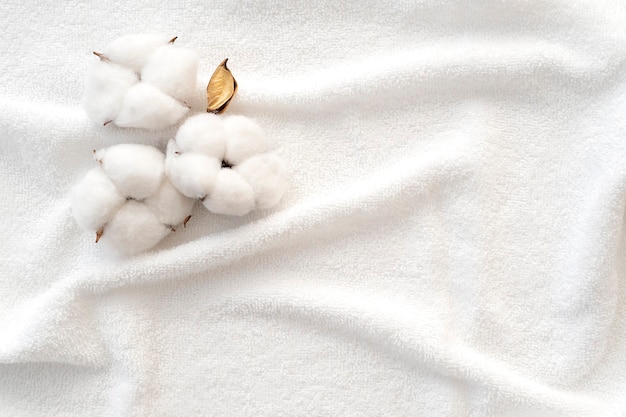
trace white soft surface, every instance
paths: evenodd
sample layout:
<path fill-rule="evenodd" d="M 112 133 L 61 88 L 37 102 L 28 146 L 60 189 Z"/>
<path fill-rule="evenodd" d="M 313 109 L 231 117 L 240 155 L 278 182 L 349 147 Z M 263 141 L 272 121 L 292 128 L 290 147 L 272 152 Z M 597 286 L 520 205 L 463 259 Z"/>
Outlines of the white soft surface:
<path fill-rule="evenodd" d="M 198 2 L 172 0 L 149 2 L 2 2 L 0 16 L 3 59 L 0 63 L 0 177 L 2 181 L 0 251 L 0 416 L 361 416 L 620 416 L 626 412 L 626 239 L 623 221 L 626 202 L 626 9 L 623 1 L 442 1 L 288 2 L 278 5 L 245 1 Z M 290 189 L 277 208 L 240 217 L 213 216 L 198 204 L 184 234 L 172 233 L 152 252 L 122 261 L 109 258 L 76 224 L 69 211 L 69 189 L 93 165 L 89 151 L 128 142 L 158 145 L 162 150 L 177 128 L 150 132 L 92 125 L 80 105 L 84 74 L 94 46 L 126 33 L 172 33 L 201 52 L 198 96 L 191 104 L 195 111 L 203 110 L 202 91 L 215 67 L 226 57 L 241 87 L 228 112 L 254 118 L 279 145 L 279 152 L 292 166 Z"/>

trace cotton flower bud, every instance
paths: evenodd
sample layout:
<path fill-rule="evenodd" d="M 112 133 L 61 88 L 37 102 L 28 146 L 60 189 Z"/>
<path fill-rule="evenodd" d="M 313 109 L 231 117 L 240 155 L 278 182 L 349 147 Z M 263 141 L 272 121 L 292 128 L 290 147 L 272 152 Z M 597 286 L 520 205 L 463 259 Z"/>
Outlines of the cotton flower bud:
<path fill-rule="evenodd" d="M 243 116 L 228 116 L 223 118 L 213 114 L 200 114 L 187 119 L 177 132 L 176 138 L 168 143 L 166 162 L 166 174 L 174 186 L 185 196 L 201 200 L 204 206 L 212 213 L 243 216 L 256 208 L 260 209 L 269 208 L 277 204 L 287 189 L 287 165 L 272 149 L 272 143 L 259 125 L 250 119 Z"/>
<path fill-rule="evenodd" d="M 118 39 L 99 52 L 94 52 L 98 57 L 88 67 L 83 100 L 86 111 L 91 119 L 100 124 L 113 123 L 121 127 L 130 127 L 156 130 L 166 128 L 178 122 L 190 109 L 184 102 L 195 94 L 198 63 L 198 55 L 192 50 L 178 46 L 171 37 L 158 35 L 130 35 Z"/>
<path fill-rule="evenodd" d="M 164 154 L 157 149 L 149 146 L 133 144 L 124 144 L 93 152 L 98 166 L 89 171 L 73 189 L 71 193 L 71 208 L 76 221 L 81 228 L 96 234 L 96 242 L 100 241 L 107 246 L 113 247 L 116 251 L 127 254 L 139 253 L 149 249 L 174 230 L 176 225 L 184 223 L 189 219 L 194 201 L 184 196 L 176 190 L 164 174 Z"/>

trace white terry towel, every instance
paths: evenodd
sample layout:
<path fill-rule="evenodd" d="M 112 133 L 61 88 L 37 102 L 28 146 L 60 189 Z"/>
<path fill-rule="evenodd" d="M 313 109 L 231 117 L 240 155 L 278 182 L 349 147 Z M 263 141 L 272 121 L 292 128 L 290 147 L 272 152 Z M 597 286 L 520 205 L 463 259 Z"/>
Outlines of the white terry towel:
<path fill-rule="evenodd" d="M 264 3 L 247 1 L 199 1 L 4 3 L 0 6 L 2 59 L 0 63 L 0 219 L 0 416 L 275 416 L 279 415 L 492 416 L 619 416 L 626 413 L 626 245 L 624 227 L 626 172 L 626 7 L 622 1 L 376 1 Z M 91 125 L 80 106 L 83 74 L 92 51 L 121 35 L 140 32 L 166 32 L 200 53 L 203 82 L 226 56 L 241 88 L 228 113 L 254 117 L 281 145 L 279 151 L 292 165 L 291 188 L 279 207 L 240 218 L 226 218 L 197 209 L 187 229 L 166 239 L 152 252 L 125 260 L 109 256 L 75 225 L 67 205 L 69 188 L 92 166 L 91 149 L 127 142 L 164 146 L 176 128 L 155 132 Z"/>

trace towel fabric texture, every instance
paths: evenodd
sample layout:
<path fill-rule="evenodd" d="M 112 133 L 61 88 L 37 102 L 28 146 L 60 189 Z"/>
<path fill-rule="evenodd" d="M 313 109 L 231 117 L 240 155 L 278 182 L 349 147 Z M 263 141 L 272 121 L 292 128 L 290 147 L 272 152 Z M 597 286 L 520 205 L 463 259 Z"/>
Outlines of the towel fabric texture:
<path fill-rule="evenodd" d="M 553 0 L 289 1 L 283 2 L 166 0 L 129 2 L 89 1 L 8 2 L 0 4 L 0 220 L 0 416 L 625 416 L 626 412 L 626 6 L 623 0 Z M 236 218 L 212 214 L 197 204 L 187 227 L 169 235 L 153 251 L 125 259 L 110 254 L 77 226 L 69 208 L 70 189 L 93 165 L 92 150 L 127 142 L 164 147 L 179 125 L 155 132 L 91 124 L 81 105 L 84 75 L 95 50 L 129 33 L 163 33 L 200 55 L 198 90 L 190 115 L 204 111 L 203 90 L 215 67 L 226 57 L 240 87 L 227 113 L 253 117 L 279 145 L 278 153 L 290 163 L 290 189 L 277 207 Z"/>

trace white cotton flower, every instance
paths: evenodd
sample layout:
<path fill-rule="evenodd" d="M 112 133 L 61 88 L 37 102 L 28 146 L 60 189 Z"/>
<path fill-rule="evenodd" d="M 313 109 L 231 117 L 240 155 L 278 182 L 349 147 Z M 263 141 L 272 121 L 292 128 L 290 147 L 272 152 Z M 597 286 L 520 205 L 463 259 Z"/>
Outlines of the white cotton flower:
<path fill-rule="evenodd" d="M 180 47 L 174 44 L 170 43 L 155 50 L 149 57 L 141 72 L 142 81 L 156 87 L 157 88 L 168 95 L 182 101 L 194 95 L 196 87 L 196 78 L 198 62 L 198 57 L 195 51 L 189 49 Z M 189 78 L 193 78 L 191 83 Z"/>
<path fill-rule="evenodd" d="M 275 153 L 271 142 L 261 127 L 252 120 L 243 116 L 228 116 L 223 118 L 213 114 L 199 114 L 186 120 L 177 133 L 175 140 L 171 140 L 168 145 L 165 167 L 166 174 L 174 186 L 187 197 L 200 199 L 208 210 L 214 213 L 242 216 L 257 208 L 262 209 L 272 207 L 278 203 L 287 189 L 287 164 Z"/>
<path fill-rule="evenodd" d="M 113 122 L 120 127 L 130 127 L 154 130 L 163 129 L 168 127 L 176 123 L 188 112 L 188 108 L 175 99 L 167 95 L 157 88 L 143 82 L 134 85 L 127 91 L 123 101 L 119 112 Z"/>
<path fill-rule="evenodd" d="M 207 196 L 203 202 L 204 206 L 210 211 L 216 213 L 235 215 L 244 215 L 251 211 L 255 206 L 255 198 L 254 191 L 250 185 L 236 172 L 232 169 L 220 169 L 216 179 L 216 184 L 212 192 Z"/>
<path fill-rule="evenodd" d="M 118 39 L 96 54 L 100 57 L 88 66 L 83 100 L 84 106 L 90 118 L 99 124 L 107 124 L 111 122 L 121 127 L 130 127 L 156 130 L 175 125 L 190 109 L 184 102 L 194 96 L 196 86 L 198 62 L 198 55 L 192 50 L 178 46 L 168 36 L 154 35 L 130 35 Z"/>
<path fill-rule="evenodd" d="M 250 157 L 234 168 L 254 190 L 255 200 L 258 208 L 264 209 L 269 208 L 277 204 L 286 190 L 287 186 L 286 177 L 287 167 L 283 159 L 274 153 L 266 153 Z"/>
<path fill-rule="evenodd" d="M 264 152 L 272 148 L 272 144 L 265 132 L 259 125 L 252 120 L 244 116 L 235 115 L 226 117 L 223 120 L 225 130 L 227 131 L 228 138 L 225 155 L 225 159 L 232 165 L 238 165 L 250 157 Z"/>
<path fill-rule="evenodd" d="M 136 73 L 140 73 L 150 56 L 160 47 L 168 44 L 171 39 L 168 35 L 148 34 L 135 34 L 121 37 L 108 44 L 101 52 L 113 62 L 121 66 L 128 68 Z"/>
<path fill-rule="evenodd" d="M 71 195 L 71 208 L 78 225 L 84 229 L 96 233 L 101 242 L 123 253 L 132 254 L 150 249 L 173 230 L 175 226 L 186 221 L 190 215 L 195 200 L 186 197 L 176 190 L 164 174 L 164 154 L 157 149 L 149 146 L 134 144 L 123 144 L 93 152 L 99 165 L 88 172 L 73 189 Z"/>
<path fill-rule="evenodd" d="M 162 152 L 155 148 L 149 146 L 134 144 L 121 144 L 97 151 L 94 154 L 96 159 L 101 165 L 105 173 L 124 196 L 138 200 L 144 199 L 156 192 L 162 181 L 164 169 L 164 158 Z"/>

